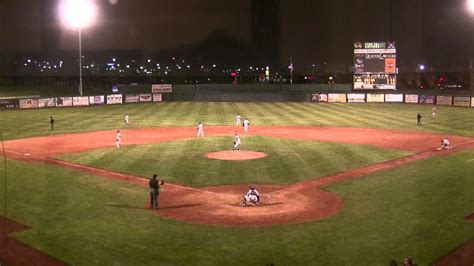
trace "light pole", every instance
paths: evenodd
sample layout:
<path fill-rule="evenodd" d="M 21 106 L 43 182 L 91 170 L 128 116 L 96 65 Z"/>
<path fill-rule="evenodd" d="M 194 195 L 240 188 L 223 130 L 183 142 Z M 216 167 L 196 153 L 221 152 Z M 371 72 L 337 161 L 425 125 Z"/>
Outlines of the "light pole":
<path fill-rule="evenodd" d="M 59 4 L 59 15 L 61 19 L 62 23 L 66 28 L 73 29 L 78 31 L 79 49 L 79 95 L 82 96 L 83 95 L 82 72 L 82 29 L 89 27 L 95 22 L 97 15 L 97 7 L 94 0 L 62 0 Z"/>
<path fill-rule="evenodd" d="M 470 47 L 469 56 L 469 61 L 470 81 L 470 85 L 471 93 L 474 92 L 474 82 L 473 61 L 474 53 L 473 55 L 474 43 L 474 39 L 471 34 L 470 40 L 468 40 L 470 43 L 468 47 Z M 467 0 L 467 8 L 472 18 L 473 17 L 474 19 L 474 0 Z M 474 28 L 473 21 L 470 25 L 471 30 L 473 30 Z"/>

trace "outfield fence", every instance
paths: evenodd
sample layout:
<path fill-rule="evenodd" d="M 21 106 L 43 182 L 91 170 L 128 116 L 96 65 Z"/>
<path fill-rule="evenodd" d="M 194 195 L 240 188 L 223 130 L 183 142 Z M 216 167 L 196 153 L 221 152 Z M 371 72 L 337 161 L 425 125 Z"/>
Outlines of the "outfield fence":
<path fill-rule="evenodd" d="M 191 92 L 187 93 L 181 92 L 172 92 L 168 93 L 117 94 L 67 97 L 41 97 L 37 96 L 19 97 L 10 97 L 0 98 L 0 109 L 26 109 L 81 106 L 112 105 L 122 104 L 153 103 L 176 101 L 237 102 L 303 102 L 326 103 L 392 103 L 423 104 L 466 107 L 474 107 L 474 96 L 468 96 L 417 94 L 409 93 L 405 94 L 397 93 L 361 93 L 357 92 L 345 93 L 322 93 L 288 92 L 275 93 L 265 92 L 229 92 L 225 93 L 219 92 Z"/>

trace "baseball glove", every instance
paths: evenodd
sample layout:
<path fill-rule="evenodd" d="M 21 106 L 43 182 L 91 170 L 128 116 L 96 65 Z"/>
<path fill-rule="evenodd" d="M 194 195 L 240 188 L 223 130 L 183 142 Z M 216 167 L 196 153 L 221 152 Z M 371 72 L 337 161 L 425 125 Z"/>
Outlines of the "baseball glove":
<path fill-rule="evenodd" d="M 161 184 L 161 185 L 165 185 L 163 184 L 165 183 L 162 179 Z"/>

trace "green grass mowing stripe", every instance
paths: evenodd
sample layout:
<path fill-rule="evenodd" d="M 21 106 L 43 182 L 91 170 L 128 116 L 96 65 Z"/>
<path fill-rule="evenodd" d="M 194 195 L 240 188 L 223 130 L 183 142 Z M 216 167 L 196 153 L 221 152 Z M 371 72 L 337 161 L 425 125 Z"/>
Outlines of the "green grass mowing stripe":
<path fill-rule="evenodd" d="M 288 108 L 286 108 L 285 104 L 281 103 L 264 103 L 262 107 L 264 107 L 270 114 L 271 112 L 275 119 L 275 122 L 277 122 L 280 124 L 284 124 L 288 121 L 294 121 L 297 123 L 301 120 L 299 116 L 294 116 Z"/>
<path fill-rule="evenodd" d="M 313 121 L 312 122 L 322 126 L 329 126 L 334 125 L 334 115 L 329 112 L 329 106 L 321 104 L 316 104 L 313 103 L 309 104 L 305 104 L 301 105 L 302 111 L 304 113 L 308 113 Z"/>
<path fill-rule="evenodd" d="M 457 167 L 463 162 L 474 156 L 472 152 L 443 158 L 433 158 L 348 182 L 338 183 L 325 188 L 343 197 L 346 207 L 339 215 L 317 222 L 268 228 L 225 228 L 190 225 L 167 220 L 135 207 L 142 207 L 147 197 L 146 189 L 122 182 L 76 175 L 74 171 L 68 171 L 49 166 L 33 165 L 12 162 L 11 169 L 25 178 L 35 178 L 36 186 L 24 186 L 24 179 L 12 179 L 10 197 L 11 215 L 33 227 L 33 230 L 15 234 L 16 238 L 34 247 L 41 247 L 49 253 L 72 264 L 146 264 L 150 262 L 217 265 L 248 263 L 258 265 L 268 263 L 309 265 L 313 263 L 333 265 L 350 264 L 356 261 L 365 265 L 381 265 L 393 258 L 400 260 L 410 254 L 420 266 L 428 264 L 474 235 L 474 227 L 462 220 L 462 214 L 471 209 L 474 202 L 472 167 Z M 49 192 L 49 198 L 43 197 L 45 191 Z M 25 198 L 24 193 L 31 195 L 32 199 Z M 248 242 L 252 242 L 252 248 L 248 249 Z"/>
<path fill-rule="evenodd" d="M 393 113 L 388 113 L 384 117 L 376 112 L 372 111 L 366 111 L 367 104 L 358 105 L 360 104 L 355 104 L 353 105 L 349 105 L 348 108 L 349 112 L 360 118 L 364 119 L 364 124 L 367 124 L 367 127 L 375 127 L 379 125 L 389 124 L 396 127 L 400 126 L 405 125 L 407 121 L 400 118 L 395 115 L 395 109 Z"/>

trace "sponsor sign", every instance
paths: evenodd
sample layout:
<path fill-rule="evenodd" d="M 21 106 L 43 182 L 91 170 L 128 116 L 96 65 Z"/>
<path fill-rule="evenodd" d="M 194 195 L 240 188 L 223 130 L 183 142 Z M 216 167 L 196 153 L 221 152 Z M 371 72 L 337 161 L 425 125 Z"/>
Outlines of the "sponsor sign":
<path fill-rule="evenodd" d="M 59 107 L 73 106 L 73 98 L 71 97 L 57 97 L 56 100 L 56 106 Z"/>
<path fill-rule="evenodd" d="M 469 107 L 471 103 L 471 98 L 469 97 L 456 96 L 458 97 L 454 97 L 454 106 L 462 106 Z"/>
<path fill-rule="evenodd" d="M 20 104 L 19 99 L 0 99 L 0 108 L 19 108 L 20 106 Z"/>
<path fill-rule="evenodd" d="M 385 102 L 403 102 L 403 94 L 385 94 Z"/>
<path fill-rule="evenodd" d="M 139 102 L 151 102 L 152 100 L 152 94 L 140 94 L 139 98 Z"/>
<path fill-rule="evenodd" d="M 54 98 L 41 98 L 43 99 L 38 99 L 38 106 L 39 108 L 48 107 L 56 107 L 56 99 Z"/>
<path fill-rule="evenodd" d="M 129 95 L 125 95 L 125 102 L 128 103 L 135 103 L 139 102 L 139 95 L 131 94 L 127 94 Z"/>
<path fill-rule="evenodd" d="M 172 84 L 153 84 L 152 87 L 152 93 L 168 93 L 172 92 Z"/>
<path fill-rule="evenodd" d="M 160 93 L 156 94 L 155 92 L 153 95 L 153 102 L 161 102 L 162 100 L 162 94 Z"/>
<path fill-rule="evenodd" d="M 122 104 L 123 100 L 123 98 L 122 94 L 113 94 L 111 95 L 107 95 L 107 104 Z"/>
<path fill-rule="evenodd" d="M 361 94 L 352 93 L 348 94 L 347 95 L 347 101 L 351 103 L 358 102 L 365 102 L 365 94 Z"/>
<path fill-rule="evenodd" d="M 406 94 L 405 97 L 405 103 L 418 103 L 419 98 L 417 94 Z"/>
<path fill-rule="evenodd" d="M 314 102 L 328 102 L 328 95 L 326 94 L 311 94 L 311 101 Z"/>
<path fill-rule="evenodd" d="M 474 107 L 474 97 L 472 97 L 471 100 L 471 107 Z"/>
<path fill-rule="evenodd" d="M 73 97 L 73 106 L 88 106 L 89 104 L 89 97 L 87 96 L 83 96 L 81 97 Z"/>
<path fill-rule="evenodd" d="M 31 108 L 38 108 L 38 100 L 36 99 L 20 99 L 19 104 L 21 109 L 22 108 L 28 109 Z"/>
<path fill-rule="evenodd" d="M 435 102 L 435 96 L 427 95 L 420 95 L 419 98 L 419 103 L 426 104 L 434 104 Z"/>
<path fill-rule="evenodd" d="M 105 96 L 101 95 L 97 96 L 89 96 L 89 101 L 91 105 L 96 105 L 105 104 Z"/>
<path fill-rule="evenodd" d="M 384 102 L 384 94 L 367 94 L 367 102 Z"/>
<path fill-rule="evenodd" d="M 452 105 L 453 99 L 453 97 L 451 96 L 437 96 L 436 101 L 437 104 L 440 105 Z"/>
<path fill-rule="evenodd" d="M 333 102 L 331 103 L 337 102 L 341 102 L 345 103 L 347 98 L 346 95 L 347 94 L 328 94 L 328 102 Z"/>

